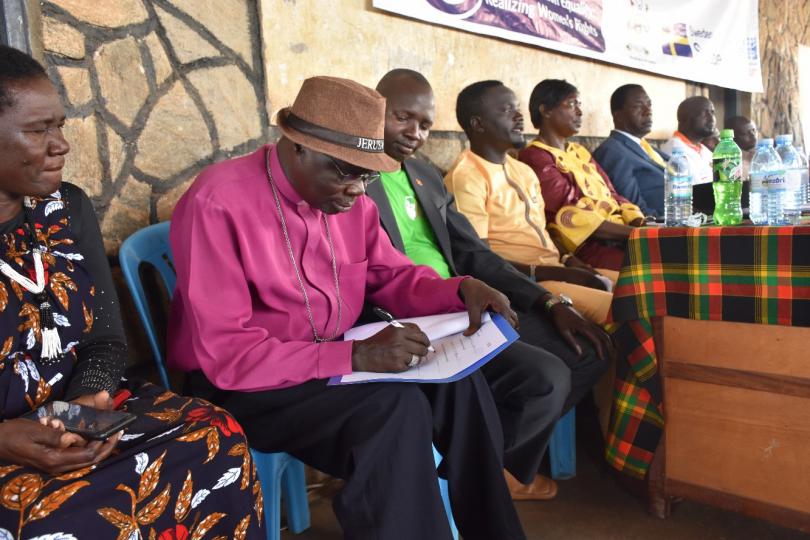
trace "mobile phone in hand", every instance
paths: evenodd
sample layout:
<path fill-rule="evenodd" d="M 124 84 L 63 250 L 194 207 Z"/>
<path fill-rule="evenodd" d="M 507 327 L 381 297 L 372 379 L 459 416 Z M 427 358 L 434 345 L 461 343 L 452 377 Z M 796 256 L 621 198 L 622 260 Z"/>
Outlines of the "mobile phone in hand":
<path fill-rule="evenodd" d="M 136 419 L 136 415 L 122 411 L 112 410 L 103 410 L 63 401 L 52 401 L 25 415 L 22 417 L 37 421 L 46 417 L 60 420 L 64 425 L 66 430 L 80 435 L 88 439 L 97 440 L 104 440 L 125 427 Z"/>

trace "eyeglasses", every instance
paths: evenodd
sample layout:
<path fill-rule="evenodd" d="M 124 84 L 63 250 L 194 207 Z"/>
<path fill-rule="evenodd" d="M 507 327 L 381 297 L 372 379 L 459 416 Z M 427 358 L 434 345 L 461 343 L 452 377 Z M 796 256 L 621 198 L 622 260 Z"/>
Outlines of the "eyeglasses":
<path fill-rule="evenodd" d="M 324 154 L 331 161 L 341 178 L 341 182 L 353 182 L 362 181 L 365 187 L 366 186 L 380 179 L 380 173 L 375 171 L 361 174 L 353 173 L 345 173 L 338 164 L 331 156 Z"/>

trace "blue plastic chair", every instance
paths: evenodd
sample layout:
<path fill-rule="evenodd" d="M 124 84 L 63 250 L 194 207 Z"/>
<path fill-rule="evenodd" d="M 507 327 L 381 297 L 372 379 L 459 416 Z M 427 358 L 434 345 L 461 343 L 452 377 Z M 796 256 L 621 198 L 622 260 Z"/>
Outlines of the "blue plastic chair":
<path fill-rule="evenodd" d="M 157 339 L 157 333 L 140 276 L 141 264 L 147 264 L 153 267 L 161 277 L 169 295 L 173 294 L 176 278 L 169 238 L 169 222 L 163 222 L 137 231 L 123 242 L 119 252 L 119 259 L 124 277 L 147 335 L 162 383 L 167 388 L 171 388 L 164 364 L 162 351 Z M 310 518 L 303 463 L 285 453 L 265 453 L 250 449 L 263 490 L 265 519 L 268 540 L 280 540 L 280 505 L 282 490 L 285 497 L 289 531 L 297 534 L 310 527 Z"/>
<path fill-rule="evenodd" d="M 559 419 L 553 431 L 549 446 L 549 454 L 551 469 L 551 476 L 555 479 L 568 479 L 573 478 L 576 474 L 575 424 L 576 425 L 575 408 L 571 408 L 564 416 Z"/>
<path fill-rule="evenodd" d="M 451 530 L 452 534 L 454 540 L 458 540 L 458 531 L 454 521 L 449 499 L 448 484 L 447 480 L 439 477 L 439 486 L 441 495 Z M 442 457 L 437 450 L 434 444 L 433 451 L 435 464 L 437 468 L 442 460 Z"/>
<path fill-rule="evenodd" d="M 151 265 L 162 279 L 168 294 L 172 295 L 175 287 L 176 277 L 169 238 L 170 222 L 163 222 L 140 229 L 124 241 L 119 252 L 119 260 L 124 276 L 147 335 L 162 383 L 168 389 L 170 385 L 163 359 L 163 353 L 157 338 L 156 330 L 140 275 L 141 264 Z M 265 497 L 265 517 L 268 540 L 280 540 L 280 497 L 283 489 L 287 505 L 287 519 L 289 530 L 297 534 L 310 527 L 310 520 L 303 463 L 285 453 L 264 453 L 251 449 Z M 454 539 L 458 540 L 458 532 L 453 518 L 449 500 L 447 481 L 440 478 L 439 485 L 445 509 Z M 434 458 L 437 468 L 442 458 L 433 446 Z"/>

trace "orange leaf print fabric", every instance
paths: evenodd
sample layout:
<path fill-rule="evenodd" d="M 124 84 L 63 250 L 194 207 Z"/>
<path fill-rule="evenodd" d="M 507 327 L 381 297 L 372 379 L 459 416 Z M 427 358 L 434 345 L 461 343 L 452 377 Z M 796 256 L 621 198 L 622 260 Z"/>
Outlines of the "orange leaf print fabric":
<path fill-rule="evenodd" d="M 177 499 L 174 512 L 174 517 L 178 522 L 182 522 L 188 514 L 190 507 L 191 499 L 193 491 L 193 480 L 191 471 L 189 470 Z"/>
<path fill-rule="evenodd" d="M 8 465 L 0 467 L 0 478 L 2 478 L 13 472 L 18 470 L 22 468 L 22 466 L 20 465 Z"/>
<path fill-rule="evenodd" d="M 2 283 L 0 283 L 0 312 L 5 311 L 8 304 L 8 292 L 5 285 Z"/>
<path fill-rule="evenodd" d="M 61 488 L 47 496 L 43 498 L 32 507 L 29 516 L 28 521 L 32 520 L 41 519 L 46 517 L 58 508 L 81 489 L 91 484 L 86 481 L 78 481 Z"/>
<path fill-rule="evenodd" d="M 223 518 L 226 514 L 217 512 L 209 515 L 203 519 L 194 531 L 192 535 L 192 540 L 201 540 L 215 524 Z"/>
<path fill-rule="evenodd" d="M 167 484 L 163 491 L 149 503 L 138 511 L 136 515 L 136 519 L 140 525 L 148 525 L 154 522 L 165 510 L 168 504 L 170 496 L 171 484 Z"/>
<path fill-rule="evenodd" d="M 160 477 L 161 469 L 166 452 L 165 450 L 157 460 L 156 460 L 148 466 L 142 475 L 139 483 L 137 500 L 141 501 L 150 495 L 157 485 Z"/>
<path fill-rule="evenodd" d="M 0 360 L 3 360 L 10 354 L 13 343 L 13 337 L 9 336 L 3 344 L 2 349 L 0 349 Z"/>
<path fill-rule="evenodd" d="M 237 424 L 223 411 L 200 400 L 180 397 L 155 386 L 130 383 L 131 398 L 121 407 L 139 418 L 126 429 L 127 437 L 118 443 L 116 456 L 93 466 L 55 476 L 46 475 L 18 465 L 0 463 L 0 526 L 19 539 L 59 533 L 77 538 L 118 538 L 126 540 L 134 536 L 159 540 L 233 538 L 251 540 L 265 539 L 261 492 L 245 438 Z M 172 410 L 171 419 L 180 414 L 174 422 L 165 421 L 159 413 Z"/>
<path fill-rule="evenodd" d="M 62 272 L 57 272 L 52 274 L 50 280 L 50 288 L 64 309 L 68 310 L 70 304 L 69 297 L 67 290 L 75 292 L 78 290 L 76 283 L 68 276 Z"/>
<path fill-rule="evenodd" d="M 22 474 L 3 485 L 2 490 L 0 490 L 0 504 L 11 510 L 21 510 L 26 508 L 39 496 L 42 486 L 42 480 L 39 474 Z"/>
<path fill-rule="evenodd" d="M 247 514 L 240 522 L 234 531 L 233 536 L 234 540 L 244 540 L 249 526 L 250 525 L 251 515 Z"/>
<path fill-rule="evenodd" d="M 114 508 L 98 508 L 98 513 L 111 524 L 120 530 L 117 538 L 128 538 L 137 529 L 137 525 L 134 522 L 131 517 Z"/>

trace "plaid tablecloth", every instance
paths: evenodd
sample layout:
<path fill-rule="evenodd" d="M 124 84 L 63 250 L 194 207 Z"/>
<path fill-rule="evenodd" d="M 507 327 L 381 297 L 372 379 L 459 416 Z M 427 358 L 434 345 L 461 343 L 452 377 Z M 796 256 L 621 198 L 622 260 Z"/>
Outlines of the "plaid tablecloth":
<path fill-rule="evenodd" d="M 810 227 L 715 227 L 693 228 L 644 228 L 634 231 L 628 242 L 624 263 L 614 293 L 611 330 L 620 352 L 616 375 L 614 404 L 606 450 L 606 459 L 615 468 L 636 477 L 645 475 L 659 441 L 664 422 L 660 381 L 650 319 L 666 315 L 692 319 L 800 326 L 810 326 Z"/>

